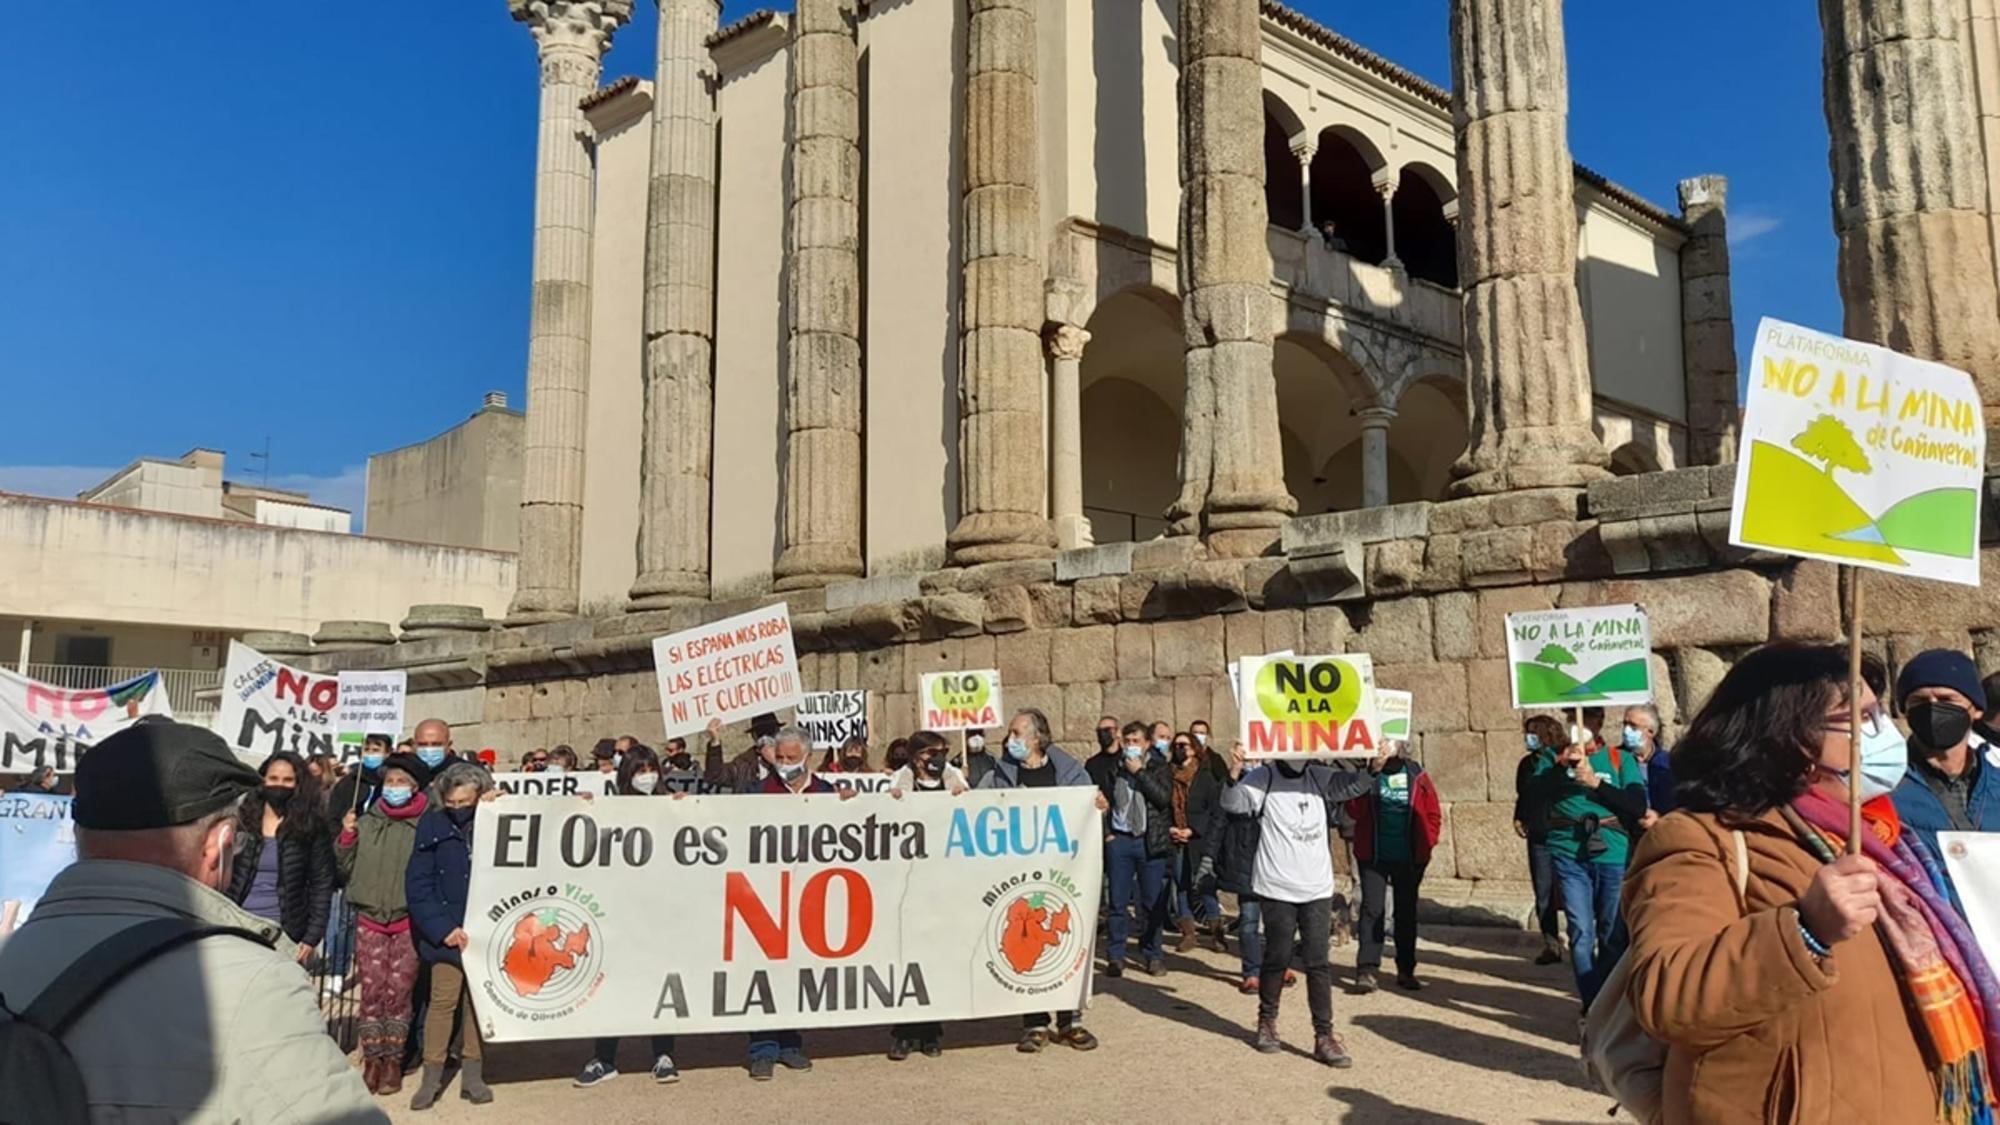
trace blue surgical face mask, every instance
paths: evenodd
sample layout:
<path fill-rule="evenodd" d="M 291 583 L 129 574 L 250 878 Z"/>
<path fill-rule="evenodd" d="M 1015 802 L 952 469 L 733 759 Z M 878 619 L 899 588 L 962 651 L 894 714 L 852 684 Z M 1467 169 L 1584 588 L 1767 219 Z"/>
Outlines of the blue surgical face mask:
<path fill-rule="evenodd" d="M 1146 751 L 1144 747 L 1134 747 L 1129 746 L 1121 748 L 1121 752 L 1124 758 L 1128 760 L 1140 758 Z"/>
<path fill-rule="evenodd" d="M 1010 736 L 1005 743 L 1005 750 L 1009 757 L 1016 761 L 1025 761 L 1030 754 L 1023 740 Z"/>
<path fill-rule="evenodd" d="M 1163 756 L 1169 752 L 1170 744 L 1170 740 L 1163 738 L 1153 740 L 1152 748 Z"/>
<path fill-rule="evenodd" d="M 360 759 L 364 770 L 379 770 L 386 759 L 386 754 L 378 753 L 364 753 Z"/>
<path fill-rule="evenodd" d="M 392 808 L 399 808 L 407 804 L 414 797 L 414 790 L 408 787 L 400 786 L 385 786 L 381 791 L 381 800 Z"/>
<path fill-rule="evenodd" d="M 1645 739 L 1643 733 L 1637 728 L 1627 724 L 1623 729 L 1622 736 L 1622 745 L 1624 749 L 1635 751 L 1643 747 Z"/>
<path fill-rule="evenodd" d="M 1892 723 L 1880 717 L 1864 722 L 1861 743 L 1861 797 L 1864 802 L 1892 793 L 1906 774 L 1908 750 L 1906 740 Z M 1849 771 L 1822 768 L 1828 773 L 1846 780 L 1850 776 Z"/>
<path fill-rule="evenodd" d="M 1539 737 L 1535 734 L 1531 732 L 1525 734 L 1524 739 L 1526 749 L 1531 752 L 1539 751 L 1542 747 Z"/>
<path fill-rule="evenodd" d="M 807 767 L 802 761 L 801 763 L 780 763 L 775 766 L 775 770 L 778 777 L 788 784 L 797 780 L 805 774 Z"/>
<path fill-rule="evenodd" d="M 435 768 L 444 761 L 446 754 L 445 748 L 439 747 L 421 747 L 416 747 L 416 756 L 428 767 Z"/>

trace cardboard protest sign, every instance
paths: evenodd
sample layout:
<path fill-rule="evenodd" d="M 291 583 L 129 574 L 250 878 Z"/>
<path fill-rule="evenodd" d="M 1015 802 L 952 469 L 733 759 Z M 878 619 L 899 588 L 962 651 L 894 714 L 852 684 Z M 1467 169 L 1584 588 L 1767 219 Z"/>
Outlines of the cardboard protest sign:
<path fill-rule="evenodd" d="M 1103 868 L 1102 822 L 1092 787 L 971 792 L 950 800 L 843 800 L 835 794 L 764 800 L 698 796 L 680 800 L 507 798 L 478 807 L 463 961 L 483 1036 L 489 1042 L 877 1025 L 906 1021 L 965 1020 L 1084 1006 Z"/>
<path fill-rule="evenodd" d="M 794 716 L 794 724 L 802 729 L 811 740 L 812 747 L 817 750 L 838 748 L 850 738 L 867 738 L 867 693 L 863 691 L 830 691 L 805 693 Z"/>
<path fill-rule="evenodd" d="M 780 603 L 653 640 L 653 646 L 666 738 L 704 730 L 712 719 L 727 724 L 798 705 L 803 693 L 787 604 Z"/>
<path fill-rule="evenodd" d="M 1410 741 L 1411 736 L 1411 723 L 1413 708 L 1413 695 L 1408 692 L 1377 688 L 1376 699 L 1382 737 L 1386 740 Z"/>
<path fill-rule="evenodd" d="M 2000 835 L 1988 832 L 1966 832 L 1948 831 L 1938 833 L 1939 851 L 1977 943 L 1990 964 L 2000 956 Z"/>
<path fill-rule="evenodd" d="M 1652 701 L 1650 624 L 1644 609 L 1633 604 L 1508 614 L 1505 621 L 1515 709 L 1626 706 Z"/>
<path fill-rule="evenodd" d="M 71 797 L 37 793 L 17 792 L 0 797 L 0 891 L 0 937 L 9 933 L 25 922 L 55 876 L 77 859 Z"/>
<path fill-rule="evenodd" d="M 1731 544 L 1968 585 L 1979 585 L 1979 507 L 1985 464 L 1985 427 L 1975 384 L 1967 373 L 1939 364 L 1767 318 L 1759 324 L 1751 361 L 1730 529 Z"/>
<path fill-rule="evenodd" d="M 334 718 L 339 696 L 338 676 L 307 672 L 276 661 L 239 642 L 230 641 L 222 684 L 221 702 L 213 729 L 244 759 L 256 765 L 280 749 L 311 758 L 337 754 Z"/>
<path fill-rule="evenodd" d="M 956 730 L 985 730 L 1003 726 L 1007 718 L 1003 708 L 1000 676 L 996 669 L 926 674 L 920 677 L 921 729 L 942 732 Z"/>
<path fill-rule="evenodd" d="M 1371 658 L 1364 654 L 1244 657 L 1238 664 L 1240 738 L 1247 758 L 1345 758 L 1365 760 L 1375 755 L 1382 740 Z"/>
<path fill-rule="evenodd" d="M 9 670 L 0 669 L 0 773 L 26 773 L 48 765 L 61 774 L 73 773 L 77 760 L 93 745 L 147 715 L 172 716 L 172 709 L 160 673 L 154 671 L 98 689 L 69 689 L 36 681 Z"/>
<path fill-rule="evenodd" d="M 1228 683 L 1234 703 L 1240 708 L 1241 700 L 1238 693 L 1239 661 L 1229 661 L 1226 666 Z M 1290 657 L 1295 655 L 1294 650 L 1283 650 L 1265 655 L 1268 657 Z"/>
<path fill-rule="evenodd" d="M 345 671 L 337 673 L 338 695 L 335 724 L 341 760 L 345 764 L 359 757 L 366 734 L 388 735 L 393 742 L 399 739 L 404 728 L 407 694 L 407 672 L 402 670 L 354 672 Z"/>
<path fill-rule="evenodd" d="M 497 788 L 509 796 L 566 797 L 588 794 L 595 796 L 613 796 L 616 792 L 616 774 L 591 770 L 571 772 L 499 772 L 492 775 Z"/>

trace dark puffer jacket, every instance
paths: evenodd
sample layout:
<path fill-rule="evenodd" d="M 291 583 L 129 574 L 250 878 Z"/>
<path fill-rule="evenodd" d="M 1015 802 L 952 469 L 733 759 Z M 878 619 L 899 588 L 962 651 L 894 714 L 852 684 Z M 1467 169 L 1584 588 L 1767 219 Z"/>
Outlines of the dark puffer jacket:
<path fill-rule="evenodd" d="M 304 831 L 282 832 L 268 842 L 260 835 L 246 834 L 244 844 L 235 859 L 228 896 L 241 906 L 253 886 L 264 846 L 275 844 L 278 850 L 278 895 L 280 907 L 279 926 L 291 940 L 303 945 L 318 946 L 325 936 L 337 873 L 332 841 L 315 815 L 303 814 L 312 823 Z"/>
<path fill-rule="evenodd" d="M 461 829 L 449 818 L 447 810 L 440 805 L 427 810 L 417 822 L 415 843 L 406 874 L 406 899 L 420 958 L 427 963 L 444 962 L 456 965 L 461 964 L 460 950 L 442 945 L 445 938 L 464 924 L 471 872 L 470 827 Z"/>
<path fill-rule="evenodd" d="M 1104 790 L 1113 810 L 1117 808 L 1116 789 L 1117 781 L 1122 778 L 1134 787 L 1146 810 L 1145 844 L 1148 858 L 1155 859 L 1173 856 L 1175 846 L 1169 833 L 1174 825 L 1172 808 L 1173 784 L 1172 771 L 1166 760 L 1149 750 L 1142 768 L 1134 775 L 1119 765 Z M 1107 811 L 1103 818 L 1108 839 L 1111 830 L 1112 812 Z"/>

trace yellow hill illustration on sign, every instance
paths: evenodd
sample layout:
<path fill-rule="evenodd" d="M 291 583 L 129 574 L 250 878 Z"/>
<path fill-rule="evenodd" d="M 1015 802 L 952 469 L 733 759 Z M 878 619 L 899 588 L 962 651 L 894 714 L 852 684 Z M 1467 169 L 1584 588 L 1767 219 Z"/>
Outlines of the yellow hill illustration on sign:
<path fill-rule="evenodd" d="M 1985 456 L 1982 412 L 1970 377 L 1949 367 L 1768 319 L 1758 329 L 1740 450 L 1731 535 L 1736 545 L 1976 585 L 1979 509 Z"/>

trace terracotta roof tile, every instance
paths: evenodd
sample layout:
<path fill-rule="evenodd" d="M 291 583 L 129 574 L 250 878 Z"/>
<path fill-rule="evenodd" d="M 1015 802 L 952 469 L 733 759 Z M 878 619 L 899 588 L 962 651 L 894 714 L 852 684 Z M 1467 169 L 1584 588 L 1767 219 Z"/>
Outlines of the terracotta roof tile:
<path fill-rule="evenodd" d="M 769 9 L 757 9 L 711 34 L 705 41 L 705 45 L 711 49 L 729 40 L 740 36 L 769 23 L 776 17 L 776 13 Z"/>
<path fill-rule="evenodd" d="M 639 80 L 637 76 L 627 75 L 590 93 L 580 100 L 579 108 L 587 111 L 637 87 Z"/>

